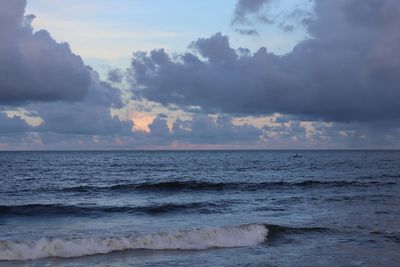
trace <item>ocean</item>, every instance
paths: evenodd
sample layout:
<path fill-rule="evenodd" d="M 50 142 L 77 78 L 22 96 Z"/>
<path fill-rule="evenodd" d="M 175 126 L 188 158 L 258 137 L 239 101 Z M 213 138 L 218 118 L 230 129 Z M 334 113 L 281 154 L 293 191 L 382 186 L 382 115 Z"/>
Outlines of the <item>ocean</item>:
<path fill-rule="evenodd" d="M 103 151 L 70 152 L 0 152 L 0 266 L 305 266 L 400 266 L 400 151 Z"/>

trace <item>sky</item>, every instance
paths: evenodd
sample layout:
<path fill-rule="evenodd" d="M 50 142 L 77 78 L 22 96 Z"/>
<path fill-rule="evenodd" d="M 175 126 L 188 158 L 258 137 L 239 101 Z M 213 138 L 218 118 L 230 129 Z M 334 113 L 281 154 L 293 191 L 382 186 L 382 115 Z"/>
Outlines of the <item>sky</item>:
<path fill-rule="evenodd" d="M 104 0 L 89 0 L 85 1 L 71 0 L 36 0 L 27 2 L 27 12 L 37 15 L 32 25 L 37 29 L 47 29 L 57 41 L 68 42 L 72 49 L 84 59 L 85 63 L 97 68 L 114 66 L 125 67 L 129 65 L 130 55 L 136 51 L 149 51 L 156 48 L 162 48 L 172 51 L 184 51 L 191 42 L 202 36 L 209 36 L 218 32 L 223 32 L 232 36 L 232 42 L 235 47 L 241 46 L 255 50 L 267 43 L 270 49 L 276 53 L 286 53 L 299 41 L 304 39 L 305 31 L 300 31 L 286 35 L 278 28 L 273 26 L 264 28 L 261 36 L 246 36 L 235 34 L 235 28 L 231 26 L 232 12 L 236 4 L 236 0 L 198 1 L 170 0 L 169 1 L 155 0 L 146 1 L 142 0 L 121 0 L 112 2 Z M 288 0 L 275 4 L 277 13 L 286 8 L 290 10 L 302 5 L 309 10 L 310 6 L 307 0 Z"/>
<path fill-rule="evenodd" d="M 165 149 L 400 149 L 400 58 L 398 54 L 400 47 L 400 2 L 396 0 L 223 0 L 216 1 L 154 0 L 121 0 L 117 1 L 95 0 L 0 0 L 0 139 L 0 150 Z"/>

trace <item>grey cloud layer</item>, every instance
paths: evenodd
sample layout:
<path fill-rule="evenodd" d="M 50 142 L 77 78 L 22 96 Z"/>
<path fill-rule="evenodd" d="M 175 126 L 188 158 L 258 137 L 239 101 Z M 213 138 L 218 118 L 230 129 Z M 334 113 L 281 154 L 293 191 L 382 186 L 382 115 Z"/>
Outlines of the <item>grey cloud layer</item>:
<path fill-rule="evenodd" d="M 80 135 L 95 135 L 100 136 L 111 135 L 131 135 L 132 123 L 129 121 L 123 121 L 119 118 L 111 115 L 110 108 L 118 108 L 122 107 L 121 95 L 119 90 L 102 81 L 97 77 L 97 73 L 92 72 L 92 82 L 87 95 L 80 101 L 71 103 L 67 102 L 32 103 L 23 107 L 36 117 L 40 117 L 44 122 L 36 127 L 31 126 L 24 120 L 17 116 L 11 117 L 6 116 L 5 112 L 0 112 L 0 133 L 34 132 L 41 133 L 75 134 Z"/>
<path fill-rule="evenodd" d="M 55 101 L 59 100 L 70 101 L 74 101 L 82 99 L 87 93 L 90 82 L 90 74 L 80 57 L 72 54 L 68 44 L 64 43 L 60 44 L 54 41 L 46 30 L 41 30 L 34 33 L 30 24 L 34 16 L 24 16 L 26 0 L 0 0 L 0 100 L 0 104 L 4 104 L 13 105 L 35 101 Z"/>
<path fill-rule="evenodd" d="M 316 20 L 307 21 L 307 29 L 312 37 L 298 44 L 291 53 L 283 56 L 277 56 L 262 48 L 252 55 L 245 49 L 235 50 L 230 46 L 228 38 L 219 33 L 207 38 L 199 39 L 190 45 L 194 52 L 171 56 L 163 50 L 154 50 L 150 53 L 137 53 L 133 58 L 131 72 L 135 94 L 166 105 L 175 104 L 183 107 L 200 106 L 204 112 L 222 112 L 234 114 L 268 114 L 276 112 L 301 116 L 308 119 L 320 119 L 340 122 L 396 119 L 400 116 L 400 58 L 397 53 L 400 49 L 400 2 L 393 0 L 341 0 L 335 1 L 317 0 L 315 6 Z"/>
<path fill-rule="evenodd" d="M 259 142 L 262 135 L 262 130 L 250 125 L 236 125 L 232 123 L 232 117 L 226 116 L 219 116 L 215 119 L 203 114 L 196 114 L 191 120 L 178 120 L 173 123 L 171 131 L 168 127 L 166 118 L 162 116 L 159 116 L 149 125 L 150 133 L 134 132 L 133 135 L 136 145 L 150 145 L 167 146 L 175 143 L 180 144 L 218 145 L 225 144 L 233 145 L 234 144 L 239 144 L 243 145 L 256 144 Z"/>
<path fill-rule="evenodd" d="M 78 144 L 83 142 L 87 144 L 95 136 L 103 136 L 103 140 L 131 134 L 132 123 L 111 115 L 110 108 L 122 108 L 121 91 L 107 83 L 100 80 L 96 72 L 85 66 L 80 57 L 72 54 L 68 44 L 55 42 L 45 30 L 34 32 L 31 26 L 33 15 L 25 16 L 26 0 L 0 0 L 0 98 L 0 104 L 10 109 L 12 105 L 19 105 L 29 112 L 42 119 L 43 123 L 35 127 L 29 125 L 26 121 L 19 117 L 7 117 L 5 112 L 0 112 L 0 126 L 1 138 L 0 142 L 16 145 L 20 142 L 26 145 L 39 145 L 43 143 L 67 143 L 72 140 Z"/>
<path fill-rule="evenodd" d="M 123 108 L 122 91 L 108 83 L 100 80 L 97 73 L 84 65 L 80 58 L 72 54 L 67 44 L 57 44 L 46 31 L 33 32 L 30 23 L 34 16 L 24 16 L 26 1 L 0 0 L 1 7 L 0 14 L 0 34 L 3 41 L 0 45 L 0 107 L 4 106 L 0 111 L 0 147 L 7 145 L 7 148 L 32 148 L 55 149 L 59 148 L 70 149 L 95 148 L 134 148 L 146 146 L 168 146 L 175 142 L 207 144 L 246 142 L 256 142 L 262 134 L 261 130 L 249 125 L 241 126 L 234 125 L 230 117 L 222 116 L 216 121 L 205 115 L 197 115 L 191 120 L 175 122 L 171 131 L 168 127 L 165 116 L 159 116 L 149 125 L 150 133 L 132 131 L 133 123 L 112 115 L 110 108 Z M 20 105 L 28 116 L 41 117 L 42 123 L 38 126 L 32 126 L 19 116 L 10 117 L 6 115 L 6 110 L 10 110 L 12 105 Z M 108 80 L 114 85 L 121 82 L 123 73 L 118 70 L 114 70 L 109 73 Z M 207 42 L 203 48 L 207 50 Z"/>
<path fill-rule="evenodd" d="M 44 122 L 40 126 L 36 128 L 36 131 L 72 134 L 91 135 L 130 135 L 133 124 L 129 121 L 122 121 L 117 117 L 111 115 L 110 108 L 120 108 L 123 104 L 121 100 L 121 92 L 107 83 L 100 81 L 95 72 L 92 72 L 92 82 L 88 92 L 84 99 L 78 102 L 70 103 L 66 102 L 58 103 L 48 103 L 32 104 L 26 107 L 36 111 L 38 116 L 42 118 Z"/>

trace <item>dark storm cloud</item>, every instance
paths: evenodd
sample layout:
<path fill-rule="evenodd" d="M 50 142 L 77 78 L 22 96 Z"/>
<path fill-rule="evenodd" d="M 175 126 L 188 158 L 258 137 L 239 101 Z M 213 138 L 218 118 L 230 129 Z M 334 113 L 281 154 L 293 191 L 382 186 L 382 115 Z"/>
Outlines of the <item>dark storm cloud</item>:
<path fill-rule="evenodd" d="M 276 112 L 295 115 L 312 120 L 319 120 L 343 122 L 356 121 L 369 121 L 400 118 L 400 58 L 397 53 L 400 49 L 400 1 L 390 0 L 317 0 L 315 4 L 316 19 L 305 21 L 311 38 L 298 44 L 293 51 L 283 56 L 278 56 L 267 52 L 266 48 L 261 48 L 253 54 L 235 50 L 230 46 L 228 38 L 219 33 L 207 38 L 201 38 L 190 45 L 194 52 L 171 56 L 161 49 L 146 53 L 135 53 L 130 72 L 135 93 L 140 96 L 165 105 L 177 105 L 182 107 L 199 106 L 203 112 L 221 112 L 233 114 L 270 114 Z"/>
<path fill-rule="evenodd" d="M 0 0 L 0 105 L 14 105 L 37 101 L 55 101 L 59 100 L 72 101 L 80 100 L 86 95 L 90 82 L 90 74 L 80 57 L 73 54 L 72 53 L 67 43 L 58 43 L 53 40 L 48 32 L 44 30 L 33 32 L 30 22 L 34 19 L 34 15 L 24 16 L 26 0 Z"/>

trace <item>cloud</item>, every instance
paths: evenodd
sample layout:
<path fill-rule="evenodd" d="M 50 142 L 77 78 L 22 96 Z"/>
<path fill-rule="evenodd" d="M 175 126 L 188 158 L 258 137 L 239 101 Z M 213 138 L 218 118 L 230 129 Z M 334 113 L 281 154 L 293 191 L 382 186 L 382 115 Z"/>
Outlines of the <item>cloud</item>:
<path fill-rule="evenodd" d="M 358 122 L 346 123 L 333 123 L 329 124 L 314 122 L 312 125 L 315 130 L 313 137 L 316 143 L 323 147 L 342 148 L 372 149 L 376 148 L 385 149 L 396 149 L 400 147 L 400 119 L 387 121 L 378 121 L 367 124 Z"/>
<path fill-rule="evenodd" d="M 60 44 L 55 42 L 47 31 L 33 32 L 31 25 L 33 15 L 24 16 L 26 1 L 0 0 L 1 7 L 0 14 L 0 36 L 2 41 L 0 45 L 0 103 L 4 112 L 0 112 L 0 141 L 2 147 L 13 148 L 23 147 L 31 149 L 37 147 L 48 148 L 58 144 L 64 148 L 73 147 L 92 147 L 96 144 L 101 146 L 104 141 L 104 146 L 115 145 L 119 137 L 130 137 L 132 133 L 133 122 L 124 120 L 111 114 L 111 109 L 123 108 L 122 91 L 105 82 L 100 80 L 97 73 L 89 67 L 84 65 L 80 57 L 71 53 L 68 44 L 64 43 Z M 35 117 L 39 125 L 29 125 L 25 120 L 29 120 L 31 116 Z M 118 83 L 118 72 L 110 76 L 113 83 Z M 14 105 L 21 106 L 24 114 L 15 109 Z M 6 111 L 10 114 L 16 114 L 12 117 L 7 116 Z"/>
<path fill-rule="evenodd" d="M 258 20 L 259 20 L 265 23 L 273 23 L 268 17 L 264 15 L 260 15 L 262 8 L 268 5 L 272 0 L 239 0 L 236 4 L 231 23 L 231 25 L 236 27 L 235 30 L 241 34 L 246 35 L 258 35 L 258 31 L 253 27 L 251 16 L 258 15 Z"/>
<path fill-rule="evenodd" d="M 34 32 L 31 26 L 34 15 L 24 15 L 26 3 L 26 0 L 0 0 L 0 79 L 0 104 L 7 105 L 17 105 L 25 103 L 41 101 L 76 101 L 81 99 L 86 95 L 90 82 L 90 74 L 80 57 L 72 53 L 67 43 L 58 43 L 54 41 L 48 32 L 44 30 Z"/>
<path fill-rule="evenodd" d="M 247 35 L 249 36 L 254 35 L 258 35 L 258 31 L 254 29 L 236 29 L 237 32 L 243 35 Z"/>
<path fill-rule="evenodd" d="M 262 130 L 248 124 L 242 125 L 234 125 L 232 122 L 232 117 L 224 115 L 219 115 L 215 120 L 208 116 L 203 114 L 195 114 L 191 120 L 185 121 L 177 120 L 173 126 L 173 133 L 176 140 L 182 143 L 209 144 L 233 144 L 238 143 L 243 144 L 256 143 L 259 141 L 262 134 Z"/>
<path fill-rule="evenodd" d="M 255 14 L 259 13 L 263 6 L 264 6 L 271 2 L 271 0 L 238 0 L 235 7 L 234 14 L 232 20 L 232 24 L 244 24 L 249 23 L 248 18 L 249 15 Z"/>
<path fill-rule="evenodd" d="M 78 102 L 70 103 L 66 102 L 58 103 L 47 103 L 31 104 L 25 108 L 36 112 L 37 116 L 42 117 L 43 123 L 35 129 L 39 132 L 49 132 L 67 134 L 92 135 L 130 135 L 133 126 L 131 121 L 122 121 L 118 116 L 111 116 L 110 108 L 121 108 L 123 105 L 121 98 L 121 91 L 105 82 L 100 81 L 96 72 L 92 71 L 92 82 L 88 92 L 84 99 Z"/>
<path fill-rule="evenodd" d="M 121 83 L 123 79 L 123 72 L 122 74 L 121 70 L 117 69 L 114 69 L 108 72 L 108 79 L 110 82 L 117 83 Z"/>
<path fill-rule="evenodd" d="M 184 147 L 187 145 L 231 145 L 237 144 L 244 145 L 255 144 L 260 141 L 262 134 L 262 130 L 253 126 L 247 124 L 243 125 L 234 125 L 232 122 L 233 117 L 220 115 L 214 118 L 204 114 L 196 114 L 190 119 L 185 120 L 177 119 L 172 125 L 171 129 L 168 127 L 167 118 L 162 115 L 157 116 L 149 126 L 149 132 L 133 132 L 136 147 L 137 146 L 165 146 Z"/>
<path fill-rule="evenodd" d="M 17 116 L 11 117 L 7 117 L 4 113 L 0 113 L 0 148 L 7 149 L 63 149 L 67 150 L 86 149 L 126 149 L 129 144 L 133 142 L 134 137 L 132 131 L 133 123 L 112 115 L 111 108 L 121 108 L 123 105 L 121 91 L 107 83 L 100 80 L 96 71 L 91 71 L 92 81 L 87 94 L 81 101 L 71 102 L 60 102 L 32 103 L 24 106 L 25 113 L 40 118 L 41 124 L 37 126 L 28 125 L 24 120 Z"/>
<path fill-rule="evenodd" d="M 389 0 L 341 0 L 335 1 L 317 0 L 315 4 L 316 19 L 307 21 L 307 28 L 311 38 L 300 43 L 289 53 L 283 56 L 278 56 L 267 52 L 267 48 L 261 48 L 253 54 L 241 52 L 232 48 L 229 43 L 228 37 L 218 33 L 208 38 L 200 38 L 189 46 L 195 51 L 176 55 L 171 55 L 161 49 L 146 53 L 135 53 L 130 71 L 133 90 L 136 95 L 165 105 L 177 105 L 185 109 L 192 106 L 198 106 L 202 112 L 208 113 L 219 112 L 235 115 L 265 115 L 276 113 L 298 116 L 306 120 L 322 120 L 332 122 L 365 122 L 396 119 L 400 117 L 400 60 L 398 56 L 400 49 L 400 36 L 397 31 L 400 26 L 400 2 Z"/>
<path fill-rule="evenodd" d="M 292 15 L 303 22 L 311 38 L 300 43 L 288 54 L 281 56 L 270 53 L 263 47 L 254 52 L 244 48 L 233 49 L 227 36 L 217 33 L 207 38 L 200 38 L 191 43 L 187 52 L 178 54 L 162 49 L 135 53 L 128 71 L 113 70 L 107 75 L 108 82 L 101 81 L 95 71 L 84 65 L 80 57 L 72 54 L 67 44 L 56 43 L 46 31 L 34 32 L 31 27 L 32 15 L 24 15 L 25 1 L 0 0 L 0 106 L 0 149 L 135 149 L 158 148 L 387 148 L 400 148 L 400 60 L 397 55 L 400 48 L 400 2 L 389 0 L 315 0 L 315 19 L 305 19 L 301 10 L 295 10 Z M 238 1 L 232 22 L 237 30 L 249 35 L 257 34 L 254 22 L 273 23 L 288 31 L 293 31 L 291 21 L 283 21 L 267 16 L 269 1 L 244 1 Z M 125 102 L 131 92 L 135 100 L 130 111 Z M 243 116 L 254 118 L 264 117 L 265 121 L 257 124 Z M 158 104 L 170 108 L 168 115 L 156 113 L 165 112 Z M 116 87 L 128 85 L 132 91 L 125 95 L 125 89 Z M 36 117 L 37 124 L 27 123 L 31 117 Z M 138 124 L 122 117 L 124 112 Z M 130 114 L 142 109 L 146 115 Z"/>
<path fill-rule="evenodd" d="M 259 33 L 255 26 L 260 25 L 273 25 L 284 32 L 289 33 L 300 27 L 301 29 L 303 23 L 312 17 L 312 13 L 309 12 L 309 7 L 313 0 L 279 0 L 281 1 L 273 0 L 238 0 L 232 17 L 231 24 L 234 27 L 235 31 L 243 35 L 258 35 Z"/>
<path fill-rule="evenodd" d="M 33 129 L 32 128 L 32 127 L 19 117 L 16 116 L 8 117 L 6 113 L 4 112 L 0 112 L 0 133 L 2 134 L 15 133 L 27 132 Z"/>

